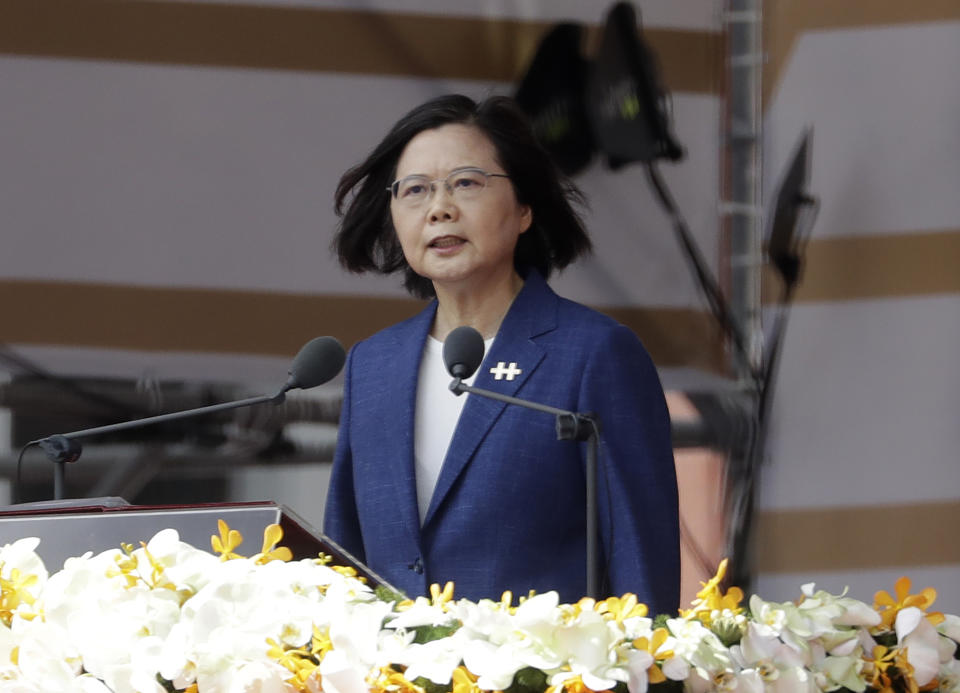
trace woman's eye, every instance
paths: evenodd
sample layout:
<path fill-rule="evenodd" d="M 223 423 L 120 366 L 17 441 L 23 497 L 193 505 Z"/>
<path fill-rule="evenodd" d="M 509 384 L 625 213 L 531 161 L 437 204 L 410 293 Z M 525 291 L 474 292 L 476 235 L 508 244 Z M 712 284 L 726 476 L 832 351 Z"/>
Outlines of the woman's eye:
<path fill-rule="evenodd" d="M 406 197 L 411 196 L 416 196 L 421 194 L 425 191 L 426 187 L 421 184 L 413 184 L 404 188 L 402 192 L 402 196 Z"/>
<path fill-rule="evenodd" d="M 481 183 L 476 178 L 466 177 L 461 177 L 454 180 L 454 188 L 465 189 L 470 189 L 480 187 Z"/>

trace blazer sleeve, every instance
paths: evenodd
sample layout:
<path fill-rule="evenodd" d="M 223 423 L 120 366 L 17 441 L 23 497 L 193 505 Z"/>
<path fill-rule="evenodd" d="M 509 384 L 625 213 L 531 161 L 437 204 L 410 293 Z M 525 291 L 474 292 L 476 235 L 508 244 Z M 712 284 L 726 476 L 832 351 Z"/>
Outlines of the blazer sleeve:
<path fill-rule="evenodd" d="M 351 442 L 351 376 L 356 346 L 348 356 L 345 368 L 344 392 L 334 458 L 325 506 L 323 532 L 362 562 L 366 562 L 364 547 L 355 497 Z"/>
<path fill-rule="evenodd" d="M 597 483 L 600 540 L 611 594 L 618 595 L 633 591 L 649 608 L 651 616 L 660 613 L 675 615 L 679 604 L 680 580 L 680 560 L 678 494 L 669 417 L 661 384 L 651 359 L 637 337 L 626 327 L 619 325 L 602 333 L 588 360 L 581 381 L 581 411 L 594 411 L 598 416 L 601 428 Z"/>

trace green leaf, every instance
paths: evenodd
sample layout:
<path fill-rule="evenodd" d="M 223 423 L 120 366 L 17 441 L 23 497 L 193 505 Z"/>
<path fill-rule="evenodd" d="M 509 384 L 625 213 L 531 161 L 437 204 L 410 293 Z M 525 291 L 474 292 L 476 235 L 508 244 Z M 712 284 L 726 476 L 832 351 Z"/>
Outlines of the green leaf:
<path fill-rule="evenodd" d="M 407 598 L 401 591 L 393 590 L 383 585 L 379 585 L 374 588 L 374 593 L 379 600 L 385 602 L 392 602 L 396 603 L 404 600 Z"/>
<path fill-rule="evenodd" d="M 542 671 L 532 667 L 527 667 L 517 671 L 511 684 L 503 693 L 542 693 L 547 687 L 547 675 Z"/>
<path fill-rule="evenodd" d="M 659 614 L 653 619 L 652 626 L 653 629 L 662 628 L 667 628 L 667 620 L 671 618 L 671 616 L 664 614 Z"/>
<path fill-rule="evenodd" d="M 424 689 L 425 693 L 449 693 L 452 689 L 452 684 L 437 684 L 425 677 L 419 677 L 412 681 L 412 683 Z"/>
<path fill-rule="evenodd" d="M 451 625 L 433 626 L 423 626 L 412 629 L 415 633 L 414 642 L 418 644 L 423 644 L 444 638 L 449 636 L 455 632 L 460 628 L 460 623 Z"/>

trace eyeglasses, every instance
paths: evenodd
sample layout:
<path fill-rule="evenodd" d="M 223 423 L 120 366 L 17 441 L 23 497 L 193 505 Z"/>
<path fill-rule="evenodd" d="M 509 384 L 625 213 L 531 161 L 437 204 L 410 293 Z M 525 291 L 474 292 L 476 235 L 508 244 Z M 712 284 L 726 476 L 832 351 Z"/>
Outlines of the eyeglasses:
<path fill-rule="evenodd" d="M 453 196 L 461 200 L 471 199 L 477 196 L 486 188 L 489 178 L 494 177 L 509 178 L 507 174 L 490 173 L 477 168 L 469 167 L 454 170 L 444 178 L 433 180 L 424 175 L 411 175 L 394 181 L 386 190 L 392 193 L 394 200 L 405 206 L 414 207 L 421 205 L 431 199 L 436 190 L 437 184 L 443 183 L 447 191 Z"/>

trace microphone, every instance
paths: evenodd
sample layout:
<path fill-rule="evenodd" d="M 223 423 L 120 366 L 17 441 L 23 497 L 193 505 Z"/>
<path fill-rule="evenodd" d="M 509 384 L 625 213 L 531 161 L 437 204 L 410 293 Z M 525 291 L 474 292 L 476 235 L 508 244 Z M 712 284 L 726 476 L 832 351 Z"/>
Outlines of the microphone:
<path fill-rule="evenodd" d="M 586 558 L 587 596 L 599 598 L 599 584 L 597 572 L 598 553 L 596 540 L 598 531 L 596 500 L 596 479 L 599 448 L 599 420 L 592 414 L 581 414 L 468 385 L 461 381 L 474 374 L 482 361 L 485 348 L 483 338 L 477 330 L 469 326 L 460 326 L 450 332 L 443 346 L 443 357 L 446 368 L 453 378 L 449 388 L 457 396 L 466 392 L 495 400 L 555 415 L 557 440 L 587 441 L 586 478 Z"/>
<path fill-rule="evenodd" d="M 444 362 L 448 371 L 454 378 L 469 379 L 476 371 L 483 359 L 485 350 L 484 340 L 477 330 L 469 326 L 459 326 L 449 333 L 443 345 L 442 353 Z"/>
<path fill-rule="evenodd" d="M 262 396 L 207 406 L 61 434 L 54 435 L 28 442 L 21 452 L 21 459 L 25 450 L 33 445 L 39 446 L 55 464 L 55 499 L 63 498 L 64 464 L 76 462 L 82 454 L 82 447 L 78 439 L 105 433 L 109 433 L 269 402 L 277 405 L 284 401 L 286 392 L 295 389 L 309 389 L 325 383 L 334 378 L 340 371 L 345 363 L 346 355 L 344 348 L 336 338 L 327 336 L 314 338 L 302 347 L 291 363 L 286 384 L 274 395 Z M 19 496 L 19 467 L 18 463 L 17 487 Z"/>
<path fill-rule="evenodd" d="M 309 389 L 325 383 L 334 378 L 344 366 L 346 356 L 344 348 L 336 338 L 328 336 L 313 338 L 303 346 L 294 358 L 288 372 L 289 377 L 283 388 L 277 397 L 292 389 Z"/>

